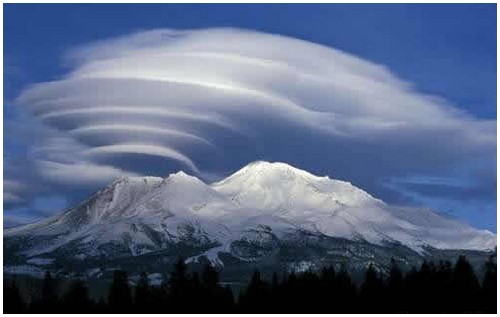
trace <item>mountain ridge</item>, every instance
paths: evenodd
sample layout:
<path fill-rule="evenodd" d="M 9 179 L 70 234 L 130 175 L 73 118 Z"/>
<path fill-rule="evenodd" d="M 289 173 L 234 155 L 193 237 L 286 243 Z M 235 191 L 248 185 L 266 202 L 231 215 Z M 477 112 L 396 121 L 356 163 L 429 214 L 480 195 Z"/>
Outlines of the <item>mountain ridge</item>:
<path fill-rule="evenodd" d="M 4 245 L 13 250 L 17 257 L 27 262 L 40 257 L 48 258 L 64 256 L 64 261 L 77 261 L 81 259 L 114 259 L 166 252 L 172 256 L 181 245 L 192 263 L 204 258 L 215 265 L 224 266 L 222 258 L 229 256 L 240 261 L 251 262 L 279 258 L 284 245 L 299 239 L 311 239 L 327 249 L 342 240 L 356 244 L 365 243 L 375 248 L 400 245 L 415 253 L 415 257 L 424 256 L 428 248 L 447 250 L 456 249 L 490 251 L 496 247 L 496 235 L 485 230 L 479 230 L 425 209 L 391 206 L 347 182 L 315 175 L 287 164 L 258 161 L 249 164 L 222 180 L 208 184 L 197 178 L 182 172 L 172 173 L 165 177 L 126 177 L 118 179 L 86 200 L 60 214 L 33 224 L 4 230 Z"/>

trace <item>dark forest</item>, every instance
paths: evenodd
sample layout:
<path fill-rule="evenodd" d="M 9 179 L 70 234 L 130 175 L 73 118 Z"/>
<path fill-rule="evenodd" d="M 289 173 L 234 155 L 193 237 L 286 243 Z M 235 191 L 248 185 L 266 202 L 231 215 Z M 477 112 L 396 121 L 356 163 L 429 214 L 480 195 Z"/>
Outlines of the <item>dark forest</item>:
<path fill-rule="evenodd" d="M 131 286 L 125 271 L 115 271 L 106 299 L 93 300 L 84 281 L 74 280 L 68 290 L 61 294 L 56 279 L 47 272 L 40 288 L 30 294 L 29 299 L 23 298 L 15 282 L 6 280 L 4 284 L 4 313 L 469 313 L 496 313 L 496 263 L 492 257 L 484 265 L 484 277 L 479 279 L 465 256 L 460 256 L 454 264 L 447 262 L 432 263 L 426 262 L 404 274 L 393 260 L 390 272 L 383 275 L 371 265 L 367 268 L 363 282 L 359 285 L 354 284 L 347 270 L 343 268 L 336 270 L 332 267 L 325 267 L 320 272 L 309 271 L 301 273 L 275 274 L 269 279 L 264 279 L 259 271 L 254 272 L 247 286 L 236 294 L 230 287 L 221 285 L 218 271 L 208 265 L 200 272 L 189 272 L 182 258 L 176 263 L 168 279 L 159 286 L 149 285 L 147 273 L 142 273 L 136 286 Z"/>

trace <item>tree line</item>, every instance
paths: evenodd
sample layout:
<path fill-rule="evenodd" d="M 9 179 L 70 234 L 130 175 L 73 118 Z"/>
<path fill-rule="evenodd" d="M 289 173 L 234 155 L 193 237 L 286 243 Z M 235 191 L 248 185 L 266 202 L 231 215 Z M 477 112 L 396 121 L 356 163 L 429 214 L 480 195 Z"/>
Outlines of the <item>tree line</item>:
<path fill-rule="evenodd" d="M 469 312 L 496 313 L 496 264 L 493 258 L 488 259 L 484 266 L 484 277 L 480 282 L 466 256 L 460 256 L 454 265 L 449 262 L 423 262 L 421 266 L 404 273 L 392 259 L 389 274 L 382 275 L 372 264 L 367 268 L 363 282 L 358 286 L 353 282 L 349 273 L 345 268 L 336 270 L 330 266 L 318 272 L 310 271 L 299 273 L 273 274 L 270 279 L 265 279 L 258 270 L 254 272 L 247 286 L 240 290 L 236 296 L 230 287 L 221 285 L 218 271 L 208 264 L 201 272 L 189 272 L 182 259 L 177 261 L 168 279 L 158 286 L 150 285 L 147 274 L 143 272 L 135 286 L 131 286 L 126 271 L 115 271 L 109 289 L 107 298 L 93 300 L 84 281 L 76 279 L 64 294 L 59 294 L 56 281 L 48 271 L 37 294 L 31 294 L 29 302 L 24 300 L 16 283 L 12 281 L 4 283 L 4 313 L 11 313 L 464 313 Z"/>

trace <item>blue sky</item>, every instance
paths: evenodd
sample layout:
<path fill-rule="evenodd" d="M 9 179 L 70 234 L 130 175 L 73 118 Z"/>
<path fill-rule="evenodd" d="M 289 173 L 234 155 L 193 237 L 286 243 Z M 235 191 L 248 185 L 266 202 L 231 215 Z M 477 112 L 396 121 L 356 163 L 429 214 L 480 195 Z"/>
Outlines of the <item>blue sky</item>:
<path fill-rule="evenodd" d="M 110 39 L 137 32 L 161 28 L 186 29 L 199 29 L 217 27 L 232 27 L 283 35 L 335 48 L 373 63 L 383 65 L 400 79 L 411 84 L 419 93 L 437 96 L 479 120 L 496 120 L 496 4 L 468 5 L 327 5 L 225 5 L 51 5 L 5 4 L 4 9 L 4 120 L 6 124 L 4 131 L 4 173 L 23 178 L 33 190 L 25 190 L 22 203 L 13 205 L 7 204 L 5 213 L 14 223 L 16 219 L 29 219 L 51 214 L 97 189 L 92 186 L 70 190 L 25 172 L 32 168 L 31 153 L 33 139 L 39 136 L 31 122 L 13 101 L 31 84 L 55 80 L 72 70 L 73 66 L 61 58 L 70 50 L 83 44 Z M 306 155 L 279 144 L 268 144 L 264 142 L 262 147 L 281 148 L 281 152 L 273 151 L 238 153 L 239 158 L 216 167 L 207 163 L 204 172 L 222 175 L 253 159 L 284 159 L 314 172 L 335 175 L 348 180 L 389 202 L 420 205 L 438 209 L 458 217 L 475 226 L 496 231 L 496 157 L 470 159 L 473 155 L 450 162 L 449 169 L 434 171 L 427 167 L 425 175 L 418 175 L 423 169 L 416 168 L 414 175 L 393 171 L 387 165 L 387 173 L 370 174 L 380 166 L 372 166 L 357 155 L 344 155 L 340 158 L 325 159 L 335 152 L 334 146 L 309 147 Z M 463 166 L 474 167 L 473 177 L 463 171 Z M 419 166 L 420 162 L 405 163 L 400 166 Z M 303 135 L 297 135 L 296 141 L 305 140 Z M 374 149 L 369 156 L 378 157 Z"/>

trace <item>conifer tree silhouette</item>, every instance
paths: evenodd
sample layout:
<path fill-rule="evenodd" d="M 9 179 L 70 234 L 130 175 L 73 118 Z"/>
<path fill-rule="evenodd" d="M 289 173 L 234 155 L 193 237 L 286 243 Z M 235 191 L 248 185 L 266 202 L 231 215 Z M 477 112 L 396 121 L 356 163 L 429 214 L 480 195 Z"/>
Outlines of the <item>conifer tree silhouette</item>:
<path fill-rule="evenodd" d="M 269 308 L 269 313 L 277 313 L 281 312 L 279 310 L 282 306 L 284 302 L 284 299 L 282 295 L 282 287 L 280 284 L 279 278 L 277 273 L 273 272 L 271 281 L 270 292 L 271 303 L 272 303 Z"/>
<path fill-rule="evenodd" d="M 298 291 L 298 279 L 296 273 L 292 271 L 288 276 L 285 276 L 282 288 L 282 294 L 284 301 L 282 302 L 281 309 L 288 310 L 284 312 L 290 313 L 298 310 L 300 305 L 300 295 Z"/>
<path fill-rule="evenodd" d="M 200 276 L 198 272 L 193 272 L 188 282 L 189 284 L 189 291 L 191 300 L 195 307 L 193 307 L 193 313 L 200 313 L 219 312 L 214 310 L 212 306 L 216 306 L 207 298 L 207 293 L 202 283 Z"/>
<path fill-rule="evenodd" d="M 420 299 L 426 302 L 426 305 L 418 305 L 418 313 L 427 313 L 435 311 L 438 304 L 440 294 L 437 294 L 436 275 L 436 268 L 433 263 L 428 261 L 424 261 L 418 273 L 418 281 L 417 286 L 420 294 Z"/>
<path fill-rule="evenodd" d="M 357 295 L 357 291 L 356 287 L 353 283 L 350 275 L 345 265 L 342 265 L 337 275 L 336 273 L 335 279 L 336 291 L 334 291 L 335 298 L 337 299 L 337 304 L 336 306 L 339 312 L 344 313 L 348 313 L 357 310 L 354 312 L 359 312 L 359 305 Z"/>
<path fill-rule="evenodd" d="M 361 287 L 361 299 L 365 312 L 376 313 L 380 312 L 382 305 L 383 294 L 384 288 L 383 282 L 378 273 L 374 268 L 373 264 L 370 264 L 367 270 L 365 275 L 365 279 Z"/>
<path fill-rule="evenodd" d="M 330 265 L 329 267 L 325 267 L 321 270 L 320 277 L 320 283 L 318 286 L 318 292 L 319 304 L 318 311 L 327 311 L 329 306 L 333 305 L 337 305 L 336 292 L 337 286 L 335 269 Z"/>
<path fill-rule="evenodd" d="M 248 285 L 248 286 L 241 299 L 242 301 L 241 305 L 244 312 L 251 313 L 256 313 L 265 312 L 268 306 L 269 294 L 269 286 L 266 282 L 262 280 L 260 271 L 256 270 L 253 274 Z"/>
<path fill-rule="evenodd" d="M 224 290 L 219 284 L 219 273 L 211 265 L 207 264 L 203 269 L 202 276 L 201 275 L 203 294 L 204 302 L 207 312 L 216 312 L 223 304 L 225 300 L 225 295 Z"/>
<path fill-rule="evenodd" d="M 19 289 L 14 279 L 9 282 L 4 281 L 4 288 L 3 286 L 4 296 L 3 300 L 4 306 L 4 313 L 23 313 L 25 310 L 25 304 L 23 300 Z"/>
<path fill-rule="evenodd" d="M 100 313 L 109 313 L 109 311 L 108 304 L 103 296 L 101 296 L 97 301 L 95 304 L 95 312 Z"/>
<path fill-rule="evenodd" d="M 93 305 L 88 293 L 88 289 L 82 280 L 78 279 L 73 281 L 69 289 L 62 298 L 62 307 L 65 312 L 77 311 L 83 313 L 90 313 Z"/>
<path fill-rule="evenodd" d="M 135 288 L 134 301 L 136 308 L 135 310 L 138 312 L 149 312 L 152 302 L 152 297 L 150 293 L 150 289 L 148 276 L 145 272 L 141 272 L 139 279 Z"/>
<path fill-rule="evenodd" d="M 394 259 L 395 258 L 391 258 L 390 268 L 389 275 L 387 281 L 387 297 L 385 301 L 387 305 L 388 310 L 395 313 L 402 312 L 403 310 L 402 299 L 403 301 L 403 275 L 401 270 Z"/>
<path fill-rule="evenodd" d="M 485 273 L 482 285 L 482 293 L 483 301 L 482 305 L 483 307 L 483 311 L 487 313 L 497 313 L 497 270 L 496 263 L 491 255 L 485 264 Z"/>
<path fill-rule="evenodd" d="M 59 299 L 57 293 L 57 286 L 56 282 L 49 271 L 46 271 L 44 277 L 42 284 L 41 303 L 41 310 L 44 312 L 52 312 L 56 311 L 59 306 Z"/>
<path fill-rule="evenodd" d="M 436 297 L 435 305 L 432 309 L 432 312 L 441 313 L 447 312 L 447 308 L 453 305 L 453 301 L 454 301 L 452 288 L 453 268 L 451 262 L 447 261 L 440 261 L 437 267 L 434 286 L 434 293 Z"/>
<path fill-rule="evenodd" d="M 455 303 L 454 310 L 458 312 L 469 312 L 476 311 L 478 308 L 480 286 L 474 271 L 472 267 L 465 256 L 460 255 L 456 263 L 453 272 L 453 286 Z"/>
<path fill-rule="evenodd" d="M 180 312 L 184 309 L 189 305 L 188 301 L 190 288 L 189 285 L 189 278 L 184 258 L 179 258 L 175 264 L 168 283 L 168 297 L 169 307 L 172 312 Z"/>
<path fill-rule="evenodd" d="M 126 272 L 121 270 L 115 270 L 113 276 L 113 280 L 110 287 L 109 292 L 108 299 L 108 303 L 110 311 L 116 313 L 123 313 L 130 312 L 132 305 L 132 300 L 131 291 L 128 282 L 128 276 Z"/>

